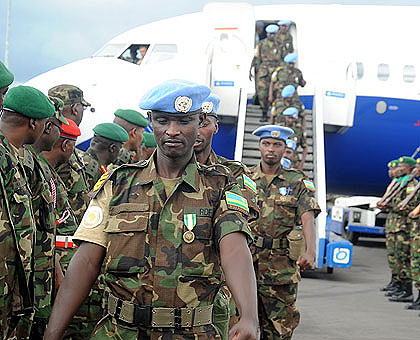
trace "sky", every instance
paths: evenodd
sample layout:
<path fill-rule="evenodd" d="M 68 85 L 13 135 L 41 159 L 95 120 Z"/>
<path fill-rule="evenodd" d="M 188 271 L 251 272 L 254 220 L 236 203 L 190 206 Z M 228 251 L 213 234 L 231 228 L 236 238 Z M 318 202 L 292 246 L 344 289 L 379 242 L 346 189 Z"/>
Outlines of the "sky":
<path fill-rule="evenodd" d="M 11 0 L 11 16 L 9 42 L 9 67 L 15 75 L 16 82 L 21 83 L 49 70 L 83 58 L 89 57 L 115 36 L 135 27 L 155 21 L 179 15 L 201 11 L 204 5 L 211 1 L 201 0 L 75 0 L 70 1 L 42 0 L 33 1 L 23 0 Z M 288 3 L 353 4 L 420 5 L 420 0 L 383 1 L 375 0 L 338 0 L 334 1 L 324 0 L 300 0 L 296 1 L 268 0 L 254 0 L 246 2 L 256 5 L 264 5 Z M 5 40 L 6 36 L 8 0 L 0 0 L 0 59 L 4 62 L 5 54 Z"/>

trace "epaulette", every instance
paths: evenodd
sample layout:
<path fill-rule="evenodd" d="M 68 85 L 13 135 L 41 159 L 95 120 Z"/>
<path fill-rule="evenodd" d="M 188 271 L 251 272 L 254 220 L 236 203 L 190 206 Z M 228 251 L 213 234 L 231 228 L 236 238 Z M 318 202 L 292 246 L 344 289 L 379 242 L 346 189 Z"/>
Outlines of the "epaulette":
<path fill-rule="evenodd" d="M 205 165 L 198 163 L 197 162 L 197 167 L 198 169 L 211 175 L 221 175 L 228 176 L 230 173 L 231 172 L 229 168 L 226 166 L 222 164 L 218 163 L 217 164 Z"/>
<path fill-rule="evenodd" d="M 95 177 L 95 176 L 99 169 L 100 165 L 98 161 L 92 158 L 88 161 L 90 162 L 86 164 L 85 171 L 87 175 L 91 177 Z"/>
<path fill-rule="evenodd" d="M 32 171 L 34 170 L 34 161 L 33 156 L 31 152 L 25 148 L 24 151 L 23 165 L 28 168 Z"/>

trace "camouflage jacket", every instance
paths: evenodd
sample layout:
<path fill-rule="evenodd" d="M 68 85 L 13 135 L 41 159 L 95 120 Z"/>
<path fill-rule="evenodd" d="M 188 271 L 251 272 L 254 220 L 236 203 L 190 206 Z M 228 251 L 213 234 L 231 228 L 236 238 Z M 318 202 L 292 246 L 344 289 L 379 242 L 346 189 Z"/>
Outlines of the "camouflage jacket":
<path fill-rule="evenodd" d="M 59 175 L 67 190 L 68 198 L 74 213 L 77 219 L 77 224 L 79 224 L 89 204 L 90 200 L 88 195 L 89 189 L 87 181 L 87 177 L 85 171 L 85 166 L 82 159 L 84 154 L 81 150 L 75 150 L 68 162 L 65 163 L 56 168 L 56 171 Z"/>
<path fill-rule="evenodd" d="M 276 98 L 274 101 L 271 112 L 271 115 L 275 117 L 277 125 L 278 124 L 283 125 L 285 122 L 285 116 L 282 114 L 284 110 L 288 108 L 289 107 L 295 107 L 298 109 L 299 113 L 299 121 L 301 122 L 304 117 L 304 114 L 305 108 L 304 104 L 300 101 L 299 96 L 295 95 L 297 96 L 293 96 L 291 103 L 288 105 L 284 102 L 283 98 Z"/>
<path fill-rule="evenodd" d="M 256 223 L 251 226 L 253 233 L 258 236 L 273 239 L 282 239 L 297 226 L 301 224 L 301 217 L 303 213 L 312 210 L 316 218 L 320 211 L 318 204 L 314 197 L 314 188 L 312 182 L 305 179 L 304 175 L 301 171 L 294 169 L 287 169 L 280 167 L 277 173 L 270 182 L 267 182 L 267 178 L 262 172 L 260 163 L 249 170 L 254 174 L 250 177 L 257 183 L 258 193 L 258 204 L 260 207 L 260 216 Z M 283 249 L 274 249 L 260 248 L 252 245 L 257 281 L 260 284 L 275 285 L 281 285 L 299 282 L 300 276 L 296 263 L 289 258 Z"/>
<path fill-rule="evenodd" d="M 92 193 L 94 197 L 84 218 L 75 235 L 76 240 L 94 243 L 106 248 L 105 263 L 105 278 L 108 290 L 114 295 L 124 300 L 157 307 L 188 307 L 205 306 L 211 304 L 220 286 L 222 273 L 219 252 L 219 242 L 226 235 L 235 232 L 242 232 L 250 238 L 251 236 L 246 219 L 248 212 L 246 201 L 240 195 L 240 190 L 237 185 L 229 181 L 229 177 L 219 172 L 197 164 L 194 157 L 186 167 L 183 174 L 167 198 L 163 184 L 157 173 L 154 156 L 148 160 L 131 165 L 123 165 L 111 174 L 105 174 L 96 185 Z M 195 236 L 187 242 L 185 234 L 190 230 Z M 190 332 L 201 332 L 199 328 L 193 327 Z M 162 329 L 152 329 L 153 333 L 159 333 Z"/>
<path fill-rule="evenodd" d="M 418 195 L 407 204 L 407 209 L 402 211 L 398 209 L 398 204 L 406 198 L 414 189 L 418 183 L 418 179 L 412 179 L 392 200 L 391 204 L 392 204 L 393 223 L 391 224 L 389 232 L 394 232 L 394 233 L 402 231 L 406 232 L 410 232 L 412 226 L 413 220 L 408 217 L 409 212 L 413 210 L 420 202 L 420 196 Z"/>
<path fill-rule="evenodd" d="M 34 283 L 34 304 L 36 317 L 43 316 L 45 311 L 52 307 L 52 298 L 55 293 L 55 205 L 56 190 L 50 171 L 45 171 L 37 154 L 31 146 L 27 145 L 19 150 L 19 154 L 20 158 L 23 163 L 32 194 L 32 204 L 36 228 L 36 232 L 34 252 L 34 273 L 33 277 Z M 48 317 L 49 313 L 44 316 Z"/>
<path fill-rule="evenodd" d="M 215 153 L 212 149 L 210 155 L 205 165 L 211 165 L 220 164 L 226 167 L 230 170 L 230 175 L 235 178 L 240 188 L 241 188 L 242 194 L 247 200 L 251 211 L 248 221 L 253 220 L 257 218 L 259 213 L 259 208 L 257 205 L 257 201 L 256 196 L 257 192 L 256 183 L 250 178 L 251 174 L 250 170 L 246 166 L 246 165 L 238 161 L 230 160 Z"/>
<path fill-rule="evenodd" d="M 299 69 L 295 68 L 291 70 L 288 69 L 286 64 L 282 63 L 281 65 L 277 67 L 275 71 L 272 74 L 271 79 L 273 83 L 273 98 L 281 97 L 281 92 L 284 87 L 288 85 L 292 85 L 296 88 L 303 85 L 303 77 L 302 73 Z"/>
<path fill-rule="evenodd" d="M 23 311 L 31 311 L 33 306 L 32 295 L 29 282 L 32 273 L 33 249 L 35 234 L 35 226 L 32 211 L 31 196 L 23 166 L 18 157 L 18 150 L 9 144 L 5 136 L 0 131 L 0 170 L 1 194 L 0 254 L 0 335 L 4 335 L 10 323 L 11 314 L 17 314 Z"/>
<path fill-rule="evenodd" d="M 306 132 L 304 131 L 302 126 L 300 122 L 299 121 L 295 121 L 290 128 L 292 128 L 294 132 L 295 133 L 288 137 L 295 141 L 297 146 L 301 146 L 302 148 L 303 149 L 307 147 L 307 145 Z"/>
<path fill-rule="evenodd" d="M 122 146 L 119 152 L 118 158 L 117 159 L 112 165 L 113 167 L 118 166 L 125 164 L 130 164 L 135 163 L 135 159 L 136 153 L 133 151 L 129 151 L 123 146 Z"/>
<path fill-rule="evenodd" d="M 84 154 L 83 157 L 83 161 L 85 165 L 85 171 L 88 188 L 89 191 L 92 190 L 95 184 L 99 179 L 106 171 L 106 167 L 100 163 L 99 159 L 95 153 L 92 149 L 88 149 Z"/>
<path fill-rule="evenodd" d="M 277 31 L 276 36 L 276 41 L 279 47 L 280 47 L 282 58 L 283 58 L 289 53 L 293 52 L 294 50 L 293 43 L 293 39 L 292 35 L 288 32 L 284 33 L 282 33 L 279 31 Z"/>
<path fill-rule="evenodd" d="M 256 62 L 259 70 L 264 64 L 279 64 L 283 58 L 280 47 L 276 41 L 271 41 L 267 39 L 263 39 L 257 43 L 255 54 Z"/>

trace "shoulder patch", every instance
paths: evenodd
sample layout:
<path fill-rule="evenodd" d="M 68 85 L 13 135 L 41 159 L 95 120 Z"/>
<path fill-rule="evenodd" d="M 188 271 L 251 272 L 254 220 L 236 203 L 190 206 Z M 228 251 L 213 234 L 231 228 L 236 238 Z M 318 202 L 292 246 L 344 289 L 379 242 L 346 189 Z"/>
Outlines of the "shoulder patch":
<path fill-rule="evenodd" d="M 113 170 L 109 170 L 102 175 L 96 183 L 93 188 L 89 193 L 89 197 L 94 198 L 95 198 L 97 194 L 101 189 L 114 172 Z"/>
<path fill-rule="evenodd" d="M 257 187 L 255 182 L 250 178 L 244 174 L 241 176 L 243 177 L 244 185 L 248 189 L 256 194 L 257 194 Z"/>
<path fill-rule="evenodd" d="M 24 166 L 25 166 L 33 171 L 34 169 L 34 161 L 33 156 L 31 152 L 25 148 L 24 151 L 24 157 L 23 162 Z"/>
<path fill-rule="evenodd" d="M 229 191 L 226 191 L 225 195 L 226 199 L 227 207 L 232 210 L 236 210 L 241 212 L 247 215 L 249 214 L 249 209 L 247 200 L 243 197 L 239 195 Z"/>
<path fill-rule="evenodd" d="M 315 187 L 312 181 L 308 180 L 303 180 L 303 182 L 306 188 L 311 191 L 315 191 Z"/>

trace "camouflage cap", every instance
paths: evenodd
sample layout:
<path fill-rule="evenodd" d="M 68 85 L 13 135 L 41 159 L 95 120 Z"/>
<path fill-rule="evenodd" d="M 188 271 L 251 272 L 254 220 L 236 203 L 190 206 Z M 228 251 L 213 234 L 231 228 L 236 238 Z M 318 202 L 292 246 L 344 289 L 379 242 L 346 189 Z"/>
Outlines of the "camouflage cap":
<path fill-rule="evenodd" d="M 65 117 L 63 116 L 62 112 L 64 105 L 64 103 L 60 98 L 56 97 L 51 97 L 50 95 L 49 99 L 53 102 L 55 109 L 55 118 L 64 124 L 67 125 L 69 124 Z"/>
<path fill-rule="evenodd" d="M 9 86 L 13 81 L 14 80 L 14 76 L 6 66 L 0 61 L 0 88 L 5 88 Z"/>
<path fill-rule="evenodd" d="M 48 90 L 48 96 L 57 97 L 61 99 L 64 103 L 64 105 L 71 105 L 75 104 L 80 103 L 85 106 L 90 106 L 92 105 L 83 98 L 83 91 L 79 88 L 73 85 L 64 84 L 58 85 Z"/>

